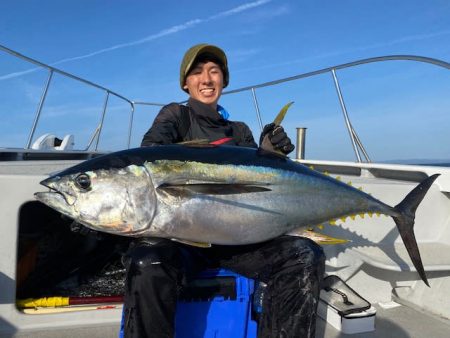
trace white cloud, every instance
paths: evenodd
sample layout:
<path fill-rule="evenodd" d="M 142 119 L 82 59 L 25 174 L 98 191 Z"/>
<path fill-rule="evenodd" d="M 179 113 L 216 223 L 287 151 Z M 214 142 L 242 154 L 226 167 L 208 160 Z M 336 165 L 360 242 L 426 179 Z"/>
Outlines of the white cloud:
<path fill-rule="evenodd" d="M 234 8 L 230 10 L 225 11 L 209 17 L 207 21 L 213 20 L 237 14 L 250 9 L 258 7 L 267 3 L 271 2 L 273 0 L 261 0 L 253 2 L 244 4 Z"/>

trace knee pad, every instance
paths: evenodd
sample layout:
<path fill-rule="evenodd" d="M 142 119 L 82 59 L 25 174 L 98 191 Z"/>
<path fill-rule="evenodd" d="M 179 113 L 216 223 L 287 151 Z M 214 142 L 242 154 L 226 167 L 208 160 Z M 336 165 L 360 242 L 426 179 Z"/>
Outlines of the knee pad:
<path fill-rule="evenodd" d="M 324 264 L 325 260 L 325 255 L 322 247 L 313 241 L 307 238 L 301 237 L 293 237 L 284 245 L 290 245 L 292 248 L 294 256 L 301 256 L 304 264 L 309 265 L 319 265 Z"/>
<path fill-rule="evenodd" d="M 149 244 L 145 243 L 142 245 L 138 245 L 130 249 L 124 257 L 124 264 L 129 270 L 130 268 L 139 270 L 144 269 L 151 267 L 166 266 L 171 266 L 175 267 L 179 266 L 179 258 L 175 249 L 171 245 L 167 245 Z"/>

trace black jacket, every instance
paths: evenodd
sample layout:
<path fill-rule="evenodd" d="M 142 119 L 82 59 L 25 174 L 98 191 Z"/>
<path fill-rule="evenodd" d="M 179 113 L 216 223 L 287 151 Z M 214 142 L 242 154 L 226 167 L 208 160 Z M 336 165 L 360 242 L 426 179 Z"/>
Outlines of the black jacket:
<path fill-rule="evenodd" d="M 211 142 L 227 138 L 231 138 L 224 144 L 257 148 L 257 145 L 249 128 L 245 123 L 226 120 L 222 118 L 220 114 L 209 106 L 191 98 L 188 102 L 187 106 L 172 103 L 163 107 L 156 117 L 151 127 L 144 136 L 142 141 L 141 146 L 148 146 L 158 144 L 171 144 L 186 141 L 206 139 Z"/>

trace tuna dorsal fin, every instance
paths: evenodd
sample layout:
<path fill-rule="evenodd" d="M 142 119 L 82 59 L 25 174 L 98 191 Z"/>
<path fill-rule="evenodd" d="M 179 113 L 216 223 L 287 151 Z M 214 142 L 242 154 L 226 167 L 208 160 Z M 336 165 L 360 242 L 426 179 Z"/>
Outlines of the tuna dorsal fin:
<path fill-rule="evenodd" d="M 269 139 L 269 134 L 265 135 L 260 145 L 260 150 L 263 150 L 267 152 L 277 154 L 277 155 L 282 157 L 286 157 L 286 156 L 282 151 L 274 149 Z M 287 112 L 290 107 L 294 102 L 290 102 L 285 105 L 282 108 L 275 118 L 273 122 L 275 126 L 279 126 L 284 118 Z"/>
<path fill-rule="evenodd" d="M 221 195 L 241 194 L 246 193 L 250 193 L 271 191 L 271 189 L 265 186 L 255 185 L 251 184 L 233 183 L 228 184 L 218 183 L 197 183 L 193 184 L 162 184 L 157 188 L 171 195 L 182 196 L 193 194 Z"/>
<path fill-rule="evenodd" d="M 264 145 L 264 142 L 270 142 L 268 139 L 267 135 L 264 139 L 263 143 L 257 150 L 257 154 L 261 156 L 271 157 L 275 159 L 287 159 L 288 157 L 280 151 L 265 150 L 267 149 L 263 148 L 268 144 Z"/>
<path fill-rule="evenodd" d="M 192 147 L 212 147 L 216 146 L 214 144 L 210 144 L 209 140 L 205 139 L 195 139 L 193 140 L 185 141 L 177 143 L 177 144 Z"/>
<path fill-rule="evenodd" d="M 293 101 L 288 103 L 284 106 L 282 108 L 276 117 L 273 122 L 276 125 L 281 125 L 281 123 L 285 116 L 287 112 L 290 107 L 294 102 Z"/>
<path fill-rule="evenodd" d="M 181 243 L 196 247 L 205 248 L 210 248 L 211 246 L 211 244 L 210 243 L 206 243 L 191 241 L 182 239 L 172 238 L 170 239 L 172 240 Z"/>

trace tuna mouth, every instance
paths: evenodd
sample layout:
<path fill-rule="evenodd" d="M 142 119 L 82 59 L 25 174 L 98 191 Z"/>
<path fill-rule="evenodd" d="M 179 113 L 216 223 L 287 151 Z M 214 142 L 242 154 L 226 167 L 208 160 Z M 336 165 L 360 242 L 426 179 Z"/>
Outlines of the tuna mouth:
<path fill-rule="evenodd" d="M 36 192 L 34 195 L 36 199 L 45 204 L 53 207 L 57 207 L 57 205 L 65 204 L 68 205 L 67 201 L 64 196 L 64 195 L 58 192 L 54 191 L 49 191 L 47 192 Z"/>
<path fill-rule="evenodd" d="M 74 208 L 68 204 L 64 196 L 60 193 L 52 191 L 46 192 L 36 192 L 34 195 L 36 200 L 53 209 L 60 213 L 69 217 L 75 219 L 76 214 Z"/>
<path fill-rule="evenodd" d="M 48 188 L 50 190 L 46 192 L 38 192 L 34 194 L 37 199 L 42 202 L 48 205 L 52 205 L 52 206 L 56 204 L 61 205 L 64 203 L 68 206 L 73 206 L 76 201 L 76 197 L 66 193 L 62 192 L 55 187 L 55 183 L 61 179 L 57 176 L 55 176 L 46 179 L 40 182 L 40 184 Z"/>

